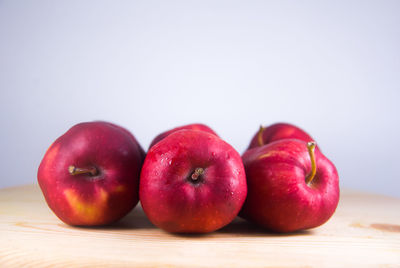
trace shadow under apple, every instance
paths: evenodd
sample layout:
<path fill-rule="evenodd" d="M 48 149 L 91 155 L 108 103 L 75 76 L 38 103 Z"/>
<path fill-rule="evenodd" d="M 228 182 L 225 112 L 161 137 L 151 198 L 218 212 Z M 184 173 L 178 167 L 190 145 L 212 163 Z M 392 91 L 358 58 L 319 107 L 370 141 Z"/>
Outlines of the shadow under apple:
<path fill-rule="evenodd" d="M 217 233 L 234 235 L 237 236 L 269 236 L 273 237 L 286 236 L 297 236 L 312 235 L 313 231 L 311 230 L 304 230 L 288 233 L 279 233 L 270 231 L 262 227 L 247 221 L 237 216 L 231 223 L 217 231 Z"/>
<path fill-rule="evenodd" d="M 212 233 L 200 234 L 187 234 L 183 233 L 177 234 L 170 234 L 178 237 L 195 238 L 200 238 L 218 236 L 227 234 L 240 237 L 251 236 L 261 236 L 265 237 L 268 236 L 272 237 L 283 236 L 297 236 L 312 235 L 313 231 L 311 230 L 304 230 L 291 233 L 275 233 L 257 225 L 249 222 L 237 216 L 230 224 Z M 87 229 L 108 230 L 123 230 L 146 229 L 153 229 L 158 228 L 149 221 L 139 204 L 127 215 L 120 220 L 110 225 L 89 227 L 79 226 L 77 228 Z"/>

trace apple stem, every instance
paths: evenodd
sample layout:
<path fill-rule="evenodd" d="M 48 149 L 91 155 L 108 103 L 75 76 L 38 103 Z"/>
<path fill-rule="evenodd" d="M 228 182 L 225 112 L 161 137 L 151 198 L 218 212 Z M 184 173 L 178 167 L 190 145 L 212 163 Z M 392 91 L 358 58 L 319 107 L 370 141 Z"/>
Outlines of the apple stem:
<path fill-rule="evenodd" d="M 311 170 L 310 174 L 306 177 L 306 183 L 309 185 L 312 181 L 314 178 L 316 174 L 316 169 L 315 152 L 316 143 L 315 141 L 311 141 L 307 143 L 307 146 L 310 157 L 311 163 Z"/>
<path fill-rule="evenodd" d="M 98 170 L 94 167 L 88 168 L 78 168 L 74 166 L 70 166 L 69 165 L 68 170 L 71 176 L 72 175 L 86 174 L 88 173 L 92 176 L 96 176 L 98 174 Z"/>
<path fill-rule="evenodd" d="M 199 177 L 201 175 L 204 173 L 204 169 L 202 168 L 196 168 L 194 172 L 191 176 L 191 179 L 194 181 L 196 181 Z"/>
<path fill-rule="evenodd" d="M 258 142 L 259 146 L 263 146 L 264 145 L 263 138 L 263 133 L 265 129 L 261 124 L 259 129 L 257 139 L 258 137 Z"/>

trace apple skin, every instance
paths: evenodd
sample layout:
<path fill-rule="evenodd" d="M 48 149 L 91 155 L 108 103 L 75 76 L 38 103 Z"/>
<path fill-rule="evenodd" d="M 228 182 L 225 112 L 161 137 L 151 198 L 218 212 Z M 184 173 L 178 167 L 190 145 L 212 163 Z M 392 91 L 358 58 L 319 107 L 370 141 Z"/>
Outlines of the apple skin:
<path fill-rule="evenodd" d="M 96 122 L 100 122 L 109 124 L 119 129 L 125 133 L 126 133 L 126 135 L 130 136 L 133 141 L 137 144 L 139 150 L 142 157 L 142 161 L 143 163 L 146 156 L 146 153 L 139 143 L 138 143 L 136 139 L 132 133 L 126 129 L 116 124 L 110 122 L 102 121 L 93 121 Z"/>
<path fill-rule="evenodd" d="M 180 130 L 193 130 L 204 131 L 215 135 L 218 136 L 216 132 L 214 132 L 211 128 L 206 125 L 197 123 L 193 124 L 190 124 L 174 128 L 170 130 L 164 132 L 156 136 L 151 143 L 149 147 L 149 149 L 161 140 L 173 133 Z"/>
<path fill-rule="evenodd" d="M 302 140 L 306 142 L 312 141 L 314 140 L 310 135 L 300 128 L 294 125 L 287 123 L 276 123 L 269 126 L 263 128 L 262 134 L 262 138 L 263 144 L 261 145 L 258 139 L 259 131 L 254 135 L 247 150 L 265 145 L 278 140 L 285 139 L 297 139 Z M 318 151 L 318 146 L 317 149 Z"/>
<path fill-rule="evenodd" d="M 38 171 L 38 182 L 49 207 L 62 221 L 70 225 L 92 226 L 109 224 L 118 220 L 127 214 L 138 202 L 138 191 L 140 170 L 143 162 L 143 150 L 132 134 L 121 127 L 111 123 L 98 121 L 81 123 L 74 126 L 56 140 L 48 149 L 40 164 Z M 97 168 L 97 174 L 93 175 L 89 173 L 72 175 L 69 170 L 70 165 L 80 168 Z"/>
<path fill-rule="evenodd" d="M 306 176 L 311 172 L 311 161 L 306 142 L 294 139 L 284 139 L 246 151 L 242 157 L 246 172 L 248 187 L 248 195 L 239 216 L 275 232 L 291 232 L 320 226 L 328 220 L 334 213 L 339 201 L 339 180 L 336 168 L 320 151 L 315 150 L 316 169 L 316 175 L 309 185 L 306 184 Z"/>
<path fill-rule="evenodd" d="M 205 233 L 214 231 L 228 224 L 236 217 L 242 206 L 247 194 L 247 188 L 244 168 L 240 156 L 233 147 L 215 135 L 203 131 L 181 130 L 171 134 L 156 144 L 149 150 L 142 169 L 139 189 L 141 204 L 146 215 L 153 224 L 166 231 L 176 233 Z M 193 176 L 198 168 L 202 168 L 204 172 L 196 180 L 192 180 Z"/>

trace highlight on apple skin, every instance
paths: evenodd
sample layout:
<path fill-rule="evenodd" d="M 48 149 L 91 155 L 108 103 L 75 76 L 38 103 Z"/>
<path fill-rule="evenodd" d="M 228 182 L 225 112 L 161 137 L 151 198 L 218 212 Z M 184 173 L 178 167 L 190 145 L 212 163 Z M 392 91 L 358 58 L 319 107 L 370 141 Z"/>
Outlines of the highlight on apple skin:
<path fill-rule="evenodd" d="M 139 189 L 141 204 L 146 215 L 153 224 L 166 231 L 177 233 L 205 233 L 215 231 L 230 223 L 237 215 L 241 208 L 246 197 L 247 190 L 245 173 L 240 156 L 233 147 L 215 135 L 203 131 L 181 130 L 171 134 L 153 146 L 148 152 L 142 169 Z"/>
<path fill-rule="evenodd" d="M 295 139 L 283 139 L 246 151 L 242 157 L 246 173 L 248 188 L 248 195 L 241 211 L 240 216 L 269 230 L 277 232 L 290 232 L 317 227 L 325 223 L 334 213 L 339 201 L 339 180 L 336 168 L 320 151 L 315 150 L 315 142 L 306 142 Z"/>
<path fill-rule="evenodd" d="M 74 126 L 61 136 L 49 147 L 40 164 L 38 171 L 38 182 L 48 205 L 55 214 L 64 222 L 70 225 L 91 226 L 110 224 L 120 219 L 133 209 L 138 202 L 138 196 L 139 176 L 144 157 L 144 152 L 134 136 L 127 130 L 112 123 L 98 121 L 81 123 Z"/>
<path fill-rule="evenodd" d="M 172 129 L 161 133 L 154 138 L 149 147 L 149 149 L 161 140 L 173 133 L 180 130 L 191 130 L 204 131 L 212 134 L 218 136 L 216 132 L 206 125 L 198 123 L 193 123 L 195 124 L 190 124 L 178 127 L 176 127 Z"/>
<path fill-rule="evenodd" d="M 276 123 L 266 127 L 260 126 L 259 130 L 255 134 L 251 140 L 247 150 L 257 147 L 263 146 L 272 142 L 283 139 L 297 139 L 302 140 L 306 142 L 314 140 L 309 134 L 302 129 L 292 124 L 286 123 Z M 318 145 L 316 150 L 319 150 Z"/>

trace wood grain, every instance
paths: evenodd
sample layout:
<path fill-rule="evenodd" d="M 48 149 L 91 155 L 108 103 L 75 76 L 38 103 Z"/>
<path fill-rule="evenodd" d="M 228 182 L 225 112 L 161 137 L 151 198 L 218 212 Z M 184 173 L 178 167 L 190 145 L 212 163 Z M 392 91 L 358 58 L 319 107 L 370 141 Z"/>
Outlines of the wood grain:
<path fill-rule="evenodd" d="M 328 223 L 316 229 L 288 235 L 280 235 L 267 232 L 238 218 L 228 226 L 216 232 L 206 235 L 173 235 L 156 228 L 147 220 L 139 206 L 122 220 L 113 226 L 98 228 L 78 228 L 65 225 L 54 216 L 47 206 L 37 185 L 0 189 L 0 267 L 212 267 L 380 267 L 400 267 L 400 199 L 351 191 L 346 191 L 342 194 L 340 203 L 336 213 Z"/>

